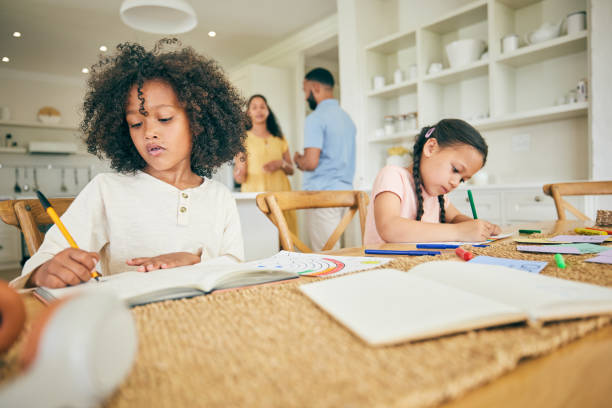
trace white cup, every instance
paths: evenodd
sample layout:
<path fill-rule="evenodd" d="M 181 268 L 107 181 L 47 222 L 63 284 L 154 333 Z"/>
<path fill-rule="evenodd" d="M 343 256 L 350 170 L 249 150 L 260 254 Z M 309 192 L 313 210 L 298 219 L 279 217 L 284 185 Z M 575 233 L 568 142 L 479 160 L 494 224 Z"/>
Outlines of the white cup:
<path fill-rule="evenodd" d="M 440 72 L 442 70 L 443 66 L 441 62 L 433 62 L 435 63 L 431 63 L 428 72 L 430 74 L 432 74 Z"/>
<path fill-rule="evenodd" d="M 577 11 L 579 12 L 570 13 L 567 17 L 567 33 L 568 35 L 580 32 L 586 29 L 586 11 Z"/>
<path fill-rule="evenodd" d="M 10 120 L 11 116 L 10 112 L 10 108 L 7 106 L 0 106 L 0 120 L 5 121 L 6 121 Z"/>
<path fill-rule="evenodd" d="M 415 64 L 413 64 L 409 66 L 409 79 L 412 80 L 416 79 L 418 74 L 417 65 Z"/>
<path fill-rule="evenodd" d="M 518 35 L 514 34 L 509 34 L 511 35 L 504 36 L 501 41 L 502 45 L 502 52 L 505 53 L 512 51 L 513 51 L 519 48 L 519 39 Z"/>
<path fill-rule="evenodd" d="M 394 71 L 394 83 L 397 84 L 401 83 L 403 80 L 403 71 L 399 68 Z"/>
<path fill-rule="evenodd" d="M 373 85 L 374 89 L 379 89 L 384 87 L 385 85 L 385 77 L 380 75 L 378 75 L 373 77 Z"/>

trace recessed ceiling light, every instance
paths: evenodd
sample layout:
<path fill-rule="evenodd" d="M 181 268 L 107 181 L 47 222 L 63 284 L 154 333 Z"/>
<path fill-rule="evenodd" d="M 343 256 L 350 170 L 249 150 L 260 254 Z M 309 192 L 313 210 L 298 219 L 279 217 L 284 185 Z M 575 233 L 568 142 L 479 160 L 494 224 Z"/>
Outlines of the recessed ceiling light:
<path fill-rule="evenodd" d="M 87 68 L 82 68 L 81 72 L 86 74 L 89 73 L 89 69 Z"/>
<path fill-rule="evenodd" d="M 216 32 L 214 31 L 209 31 L 208 34 L 209 37 L 214 37 L 216 36 Z"/>
<path fill-rule="evenodd" d="M 103 45 L 99 47 L 99 50 L 103 52 L 105 52 L 109 49 L 104 45 Z"/>
<path fill-rule="evenodd" d="M 8 62 L 11 60 L 7 57 L 2 57 L 2 61 L 4 62 Z"/>
<path fill-rule="evenodd" d="M 16 30 L 13 34 L 13 37 L 21 37 L 21 33 L 17 31 Z"/>

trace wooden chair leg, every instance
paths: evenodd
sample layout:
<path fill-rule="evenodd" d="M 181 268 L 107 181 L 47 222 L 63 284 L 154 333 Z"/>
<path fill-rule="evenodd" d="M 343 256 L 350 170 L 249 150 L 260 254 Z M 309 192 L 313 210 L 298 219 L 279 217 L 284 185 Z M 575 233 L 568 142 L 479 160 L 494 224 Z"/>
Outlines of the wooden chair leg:
<path fill-rule="evenodd" d="M 282 248 L 288 251 L 294 251 L 293 245 L 291 241 L 289 228 L 282 212 L 276 200 L 273 196 L 266 197 L 266 202 L 274 219 L 274 223 L 275 223 L 279 231 L 280 240 Z"/>
<path fill-rule="evenodd" d="M 356 212 L 357 211 L 357 207 L 352 207 L 346 212 L 338 225 L 322 249 L 323 251 L 332 249 L 350 223 Z"/>

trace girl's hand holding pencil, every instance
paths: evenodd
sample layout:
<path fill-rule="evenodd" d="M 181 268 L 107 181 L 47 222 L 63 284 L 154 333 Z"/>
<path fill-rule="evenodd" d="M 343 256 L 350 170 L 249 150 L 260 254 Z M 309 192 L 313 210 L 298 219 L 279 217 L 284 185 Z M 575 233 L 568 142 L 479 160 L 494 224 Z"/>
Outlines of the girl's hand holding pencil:
<path fill-rule="evenodd" d="M 94 274 L 96 265 L 100 258 L 99 253 L 86 251 L 76 248 L 67 248 L 57 254 L 51 259 L 40 266 L 33 272 L 29 280 L 29 286 L 43 286 L 51 288 L 58 288 L 70 285 L 75 285 L 90 280 Z"/>
<path fill-rule="evenodd" d="M 485 220 L 478 219 L 476 220 L 472 220 L 464 221 L 454 224 L 456 231 L 456 241 L 475 242 L 484 241 L 494 235 L 498 235 L 501 231 L 500 227 Z"/>

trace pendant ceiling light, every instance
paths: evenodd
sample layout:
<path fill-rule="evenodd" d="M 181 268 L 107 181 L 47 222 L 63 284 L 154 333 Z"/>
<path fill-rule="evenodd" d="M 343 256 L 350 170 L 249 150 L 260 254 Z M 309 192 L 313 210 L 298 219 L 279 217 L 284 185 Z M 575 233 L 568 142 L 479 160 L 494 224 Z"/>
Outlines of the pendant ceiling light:
<path fill-rule="evenodd" d="M 146 32 L 160 34 L 179 34 L 192 30 L 197 24 L 197 18 L 194 10 L 191 5 L 184 0 L 124 0 L 120 8 L 120 15 L 123 22 L 127 25 L 135 29 Z"/>

